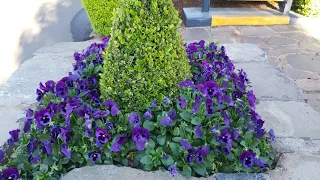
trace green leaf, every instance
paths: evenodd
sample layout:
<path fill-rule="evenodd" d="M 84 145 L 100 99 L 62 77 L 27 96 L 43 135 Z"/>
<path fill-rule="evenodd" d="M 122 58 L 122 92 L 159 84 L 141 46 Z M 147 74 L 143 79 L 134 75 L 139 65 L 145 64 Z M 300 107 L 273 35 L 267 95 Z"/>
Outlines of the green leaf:
<path fill-rule="evenodd" d="M 244 147 L 247 148 L 247 146 L 245 140 L 243 140 L 239 143 Z"/>
<path fill-rule="evenodd" d="M 180 148 L 179 144 L 175 143 L 171 143 L 173 142 L 169 143 L 170 148 L 174 155 L 178 155 L 180 150 Z"/>
<path fill-rule="evenodd" d="M 169 166 L 173 164 L 174 162 L 173 157 L 172 159 L 172 155 L 171 157 L 169 154 L 167 159 L 162 158 L 161 160 L 162 162 L 165 166 Z"/>
<path fill-rule="evenodd" d="M 154 130 L 155 127 L 154 122 L 150 121 L 145 121 L 143 125 L 143 127 L 148 129 L 150 131 Z"/>
<path fill-rule="evenodd" d="M 84 160 L 81 155 L 77 153 L 73 153 L 72 156 L 72 160 L 79 163 L 83 163 Z"/>
<path fill-rule="evenodd" d="M 188 165 L 184 165 L 183 168 L 183 173 L 185 177 L 189 179 L 191 177 L 191 173 L 192 173 L 191 169 Z"/>
<path fill-rule="evenodd" d="M 152 164 L 153 163 L 152 158 L 152 156 L 151 155 L 147 155 L 143 157 L 142 157 L 140 161 L 141 163 L 147 165 L 148 164 Z"/>
<path fill-rule="evenodd" d="M 205 176 L 206 172 L 206 168 L 202 165 L 200 164 L 196 164 L 193 168 L 196 173 L 200 175 Z"/>
<path fill-rule="evenodd" d="M 55 163 L 54 162 L 54 161 L 52 157 L 47 157 L 49 158 L 44 159 L 43 164 L 45 164 L 49 166 L 50 166 Z"/>
<path fill-rule="evenodd" d="M 197 125 L 201 124 L 201 121 L 202 119 L 198 117 L 194 117 L 191 122 L 193 125 Z"/>
<path fill-rule="evenodd" d="M 232 152 L 227 155 L 227 159 L 230 161 L 233 161 L 235 157 L 233 153 Z"/>
<path fill-rule="evenodd" d="M 41 134 L 38 136 L 38 140 L 41 141 L 47 141 L 52 138 L 51 137 L 49 134 L 48 134 Z"/>
<path fill-rule="evenodd" d="M 44 164 L 41 164 L 40 167 L 40 171 L 47 172 L 48 170 L 48 165 Z"/>
<path fill-rule="evenodd" d="M 180 137 L 175 137 L 171 139 L 176 142 L 180 142 L 181 139 L 182 141 L 182 138 Z"/>
<path fill-rule="evenodd" d="M 88 92 L 86 91 L 82 91 L 79 95 L 79 97 L 81 97 L 85 96 Z"/>
<path fill-rule="evenodd" d="M 181 116 L 181 118 L 187 121 L 190 121 L 191 119 L 191 114 L 185 111 L 183 113 L 182 111 L 179 115 Z"/>
<path fill-rule="evenodd" d="M 217 140 L 213 138 L 210 142 L 212 144 L 216 146 L 220 145 L 221 144 L 217 141 L 215 141 Z"/>
<path fill-rule="evenodd" d="M 127 160 L 129 159 L 123 159 L 121 160 L 122 164 L 122 165 L 127 166 L 128 166 L 129 161 Z"/>
<path fill-rule="evenodd" d="M 160 145 L 164 145 L 165 144 L 166 136 L 163 136 L 159 135 L 158 137 L 157 135 L 157 140 Z"/>
<path fill-rule="evenodd" d="M 179 136 L 180 132 L 180 131 L 179 127 L 175 127 L 173 133 L 175 136 Z"/>
<path fill-rule="evenodd" d="M 150 149 L 154 149 L 155 145 L 155 142 L 150 138 L 148 142 L 147 143 L 147 148 Z"/>
<path fill-rule="evenodd" d="M 69 161 L 69 159 L 65 157 L 65 158 L 59 160 L 59 164 L 63 165 L 68 163 Z"/>

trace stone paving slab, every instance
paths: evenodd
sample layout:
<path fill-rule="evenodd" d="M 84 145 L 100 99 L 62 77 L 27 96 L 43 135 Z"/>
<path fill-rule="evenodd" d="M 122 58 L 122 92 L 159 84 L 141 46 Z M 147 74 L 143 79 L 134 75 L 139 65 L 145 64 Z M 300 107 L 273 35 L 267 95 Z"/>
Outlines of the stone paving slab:
<path fill-rule="evenodd" d="M 319 80 L 305 79 L 300 79 L 296 80 L 295 84 L 305 92 L 315 92 L 320 93 L 320 78 Z"/>
<path fill-rule="evenodd" d="M 190 28 L 182 30 L 181 34 L 182 34 L 183 39 L 186 41 L 192 41 L 207 40 L 205 41 L 210 40 L 210 35 L 208 30 L 206 29 L 208 28 Z"/>
<path fill-rule="evenodd" d="M 285 138 L 277 137 L 273 144 L 272 143 L 273 147 L 277 154 L 290 153 L 295 153 L 293 152 L 300 153 L 305 153 L 316 154 L 320 154 L 320 139 L 316 140 L 312 140 L 307 138 L 302 139 L 300 138 Z"/>
<path fill-rule="evenodd" d="M 247 73 L 253 87 L 251 88 L 254 90 L 255 94 L 259 100 L 276 100 L 287 101 L 292 100 L 297 101 L 301 101 L 305 99 L 303 92 L 294 85 L 294 81 L 279 71 L 273 68 L 269 65 L 265 63 L 237 63 L 235 67 L 239 69 L 242 68 Z"/>
<path fill-rule="evenodd" d="M 224 44 L 225 48 L 226 48 L 226 52 L 230 60 L 235 63 L 240 63 L 259 62 L 264 62 L 267 60 L 265 52 L 260 49 L 257 45 L 244 43 L 242 44 Z"/>
<path fill-rule="evenodd" d="M 275 133 L 277 137 L 288 137 L 305 138 L 320 139 L 320 113 L 314 110 L 310 105 L 303 102 L 290 101 L 286 102 L 280 101 L 261 101 L 257 106 L 257 111 L 263 120 L 264 118 L 266 128 L 273 128 Z"/>

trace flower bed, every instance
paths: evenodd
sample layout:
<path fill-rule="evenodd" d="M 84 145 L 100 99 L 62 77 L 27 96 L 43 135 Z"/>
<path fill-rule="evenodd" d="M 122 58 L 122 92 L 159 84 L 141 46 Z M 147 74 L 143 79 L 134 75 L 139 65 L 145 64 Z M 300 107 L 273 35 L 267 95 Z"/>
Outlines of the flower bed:
<path fill-rule="evenodd" d="M 18 129 L 8 132 L 11 136 L 7 143 L 15 147 L 12 155 L 8 158 L 0 149 L 0 160 L 7 163 L 0 167 L 1 174 L 0 179 L 57 179 L 63 174 L 75 168 L 97 164 L 117 164 L 147 170 L 168 169 L 174 176 L 179 169 L 186 177 L 195 176 L 207 176 L 213 173 L 224 172 L 260 172 L 272 168 L 274 156 L 270 143 L 274 138 L 273 130 L 266 132 L 263 128 L 264 121 L 255 111 L 256 99 L 253 92 L 248 89 L 249 81 L 246 74 L 243 70 L 235 71 L 235 67 L 226 54 L 223 45 L 220 49 L 215 43 L 210 43 L 207 47 L 203 41 L 186 45 L 193 78 L 180 83 L 180 98 L 174 99 L 169 97 L 164 99 L 162 104 L 151 103 L 150 107 L 141 112 L 125 112 L 112 99 L 102 103 L 100 99 L 99 82 L 100 65 L 103 61 L 102 54 L 110 38 L 106 37 L 100 44 L 95 43 L 80 53 L 75 53 L 74 72 L 56 82 L 50 80 L 45 83 L 40 83 L 40 88 L 36 90 L 39 107 L 35 110 L 27 109 L 26 114 L 26 119 L 22 134 Z"/>

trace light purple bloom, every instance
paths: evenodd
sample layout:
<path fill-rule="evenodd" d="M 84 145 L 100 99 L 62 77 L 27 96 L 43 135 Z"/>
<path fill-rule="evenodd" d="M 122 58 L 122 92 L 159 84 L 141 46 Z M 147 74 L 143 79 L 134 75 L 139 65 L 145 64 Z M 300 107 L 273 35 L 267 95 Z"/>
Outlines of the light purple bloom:
<path fill-rule="evenodd" d="M 61 147 L 61 151 L 69 160 L 71 157 L 71 151 L 69 149 L 67 144 L 62 144 Z"/>
<path fill-rule="evenodd" d="M 118 112 L 119 112 L 119 108 L 118 104 L 111 100 L 107 100 L 104 104 L 110 112 L 111 112 L 112 116 L 117 116 Z"/>
<path fill-rule="evenodd" d="M 44 108 L 40 110 L 35 113 L 34 117 L 36 120 L 38 129 L 42 129 L 50 123 L 52 117 L 51 115 L 46 108 Z"/>
<path fill-rule="evenodd" d="M 97 151 L 93 151 L 93 152 L 88 153 L 88 156 L 91 161 L 95 163 L 95 162 L 101 158 L 101 154 Z"/>
<path fill-rule="evenodd" d="M 0 149 L 0 164 L 1 164 L 5 157 L 5 155 L 4 151 Z"/>
<path fill-rule="evenodd" d="M 130 124 L 133 124 L 135 126 L 139 126 L 140 124 L 141 118 L 139 114 L 135 113 L 131 113 L 129 116 L 129 120 Z"/>
<path fill-rule="evenodd" d="M 128 135 L 124 134 L 123 135 L 119 135 L 115 137 L 113 144 L 111 146 L 110 151 L 113 152 L 117 152 L 121 150 L 121 146 L 125 143 L 126 137 Z"/>
<path fill-rule="evenodd" d="M 201 104 L 201 99 L 199 95 L 196 95 L 195 98 L 195 102 L 194 102 L 192 110 L 192 114 L 196 114 L 198 112 L 200 104 Z"/>
<path fill-rule="evenodd" d="M 254 165 L 254 160 L 255 160 L 254 156 L 255 156 L 253 152 L 251 151 L 245 151 L 241 153 L 240 158 L 241 161 L 244 167 L 249 168 Z"/>
<path fill-rule="evenodd" d="M 236 128 L 232 128 L 233 132 L 233 138 L 236 140 L 239 136 L 239 132 Z"/>
<path fill-rule="evenodd" d="M 259 159 L 255 159 L 254 162 L 254 163 L 262 169 L 265 169 L 267 166 L 268 165 L 261 160 L 263 159 L 257 158 Z"/>
<path fill-rule="evenodd" d="M 269 139 L 270 141 L 274 141 L 275 139 L 275 137 L 273 129 L 270 129 L 269 132 Z"/>
<path fill-rule="evenodd" d="M 149 108 L 144 114 L 143 117 L 148 120 L 152 119 L 153 117 L 152 112 Z"/>
<path fill-rule="evenodd" d="M 173 165 L 170 165 L 169 170 L 170 172 L 173 177 L 177 174 L 177 170 L 175 164 L 171 164 Z"/>
<path fill-rule="evenodd" d="M 210 97 L 212 97 L 217 93 L 218 89 L 218 84 L 212 81 L 208 81 L 204 83 L 200 90 L 202 91 L 203 95 Z"/>
<path fill-rule="evenodd" d="M 179 107 L 183 109 L 186 109 L 186 103 L 187 103 L 185 98 L 179 97 L 178 99 L 179 103 Z"/>
<path fill-rule="evenodd" d="M 111 138 L 111 136 L 109 135 L 107 130 L 101 128 L 97 128 L 96 131 L 95 136 L 96 134 L 96 143 L 99 148 L 101 146 L 108 142 Z"/>
<path fill-rule="evenodd" d="M 50 141 L 46 141 L 42 142 L 42 152 L 45 154 L 51 155 L 52 150 L 51 143 Z"/>
<path fill-rule="evenodd" d="M 195 134 L 197 138 L 200 138 L 202 135 L 201 129 L 201 125 L 197 125 L 196 127 L 195 125 Z"/>
<path fill-rule="evenodd" d="M 189 88 L 193 90 L 195 89 L 195 86 L 192 80 L 191 79 L 187 79 L 184 81 L 179 83 L 181 89 L 182 88 Z"/>
<path fill-rule="evenodd" d="M 168 112 L 168 116 L 173 120 L 176 119 L 176 115 L 177 117 L 176 112 L 173 108 L 173 110 L 171 110 Z"/>
<path fill-rule="evenodd" d="M 170 126 L 170 127 L 173 126 L 173 120 L 169 117 L 164 117 L 160 122 L 161 125 L 165 127 Z"/>
<path fill-rule="evenodd" d="M 184 140 L 180 140 L 180 145 L 184 147 L 185 150 L 189 150 L 193 148 L 192 147 L 188 141 Z"/>
<path fill-rule="evenodd" d="M 139 127 L 135 127 L 133 130 L 132 135 L 132 141 L 136 142 L 136 146 L 139 151 L 141 151 L 145 149 L 146 144 L 149 139 L 149 133 L 148 129 L 143 128 Z"/>

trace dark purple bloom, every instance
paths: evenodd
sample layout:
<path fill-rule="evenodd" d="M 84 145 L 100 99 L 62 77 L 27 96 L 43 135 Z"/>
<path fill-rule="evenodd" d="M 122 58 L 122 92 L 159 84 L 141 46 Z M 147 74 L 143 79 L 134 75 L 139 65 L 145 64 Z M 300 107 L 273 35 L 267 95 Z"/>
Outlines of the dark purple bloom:
<path fill-rule="evenodd" d="M 189 150 L 189 152 L 186 156 L 186 160 L 188 163 L 192 163 L 194 160 L 195 155 L 193 151 L 191 150 Z"/>
<path fill-rule="evenodd" d="M 76 61 L 83 60 L 81 58 L 81 54 L 77 52 L 75 52 L 74 54 L 74 58 Z"/>
<path fill-rule="evenodd" d="M 88 153 L 88 156 L 91 161 L 95 163 L 95 162 L 101 158 L 101 154 L 97 151 L 93 151 L 93 152 Z"/>
<path fill-rule="evenodd" d="M 153 117 L 152 112 L 149 108 L 144 114 L 143 117 L 148 120 L 152 119 Z"/>
<path fill-rule="evenodd" d="M 69 160 L 71 157 L 71 151 L 69 149 L 67 144 L 62 144 L 61 147 L 61 151 Z"/>
<path fill-rule="evenodd" d="M 154 102 L 152 102 L 150 106 L 151 108 L 155 108 L 158 107 L 156 103 Z"/>
<path fill-rule="evenodd" d="M 52 102 L 50 102 L 47 106 L 46 108 L 51 115 L 52 117 L 58 112 L 59 106 Z"/>
<path fill-rule="evenodd" d="M 163 154 L 163 158 L 166 159 L 170 158 L 169 157 L 167 154 Z"/>
<path fill-rule="evenodd" d="M 258 138 L 262 138 L 264 136 L 265 132 L 265 130 L 260 128 L 256 128 L 255 132 L 256 131 L 255 137 Z"/>
<path fill-rule="evenodd" d="M 89 85 L 94 86 L 97 84 L 97 79 L 94 77 L 89 77 L 88 80 Z"/>
<path fill-rule="evenodd" d="M 180 140 L 180 145 L 184 147 L 185 150 L 189 150 L 193 148 L 192 147 L 188 141 L 184 140 Z"/>
<path fill-rule="evenodd" d="M 172 98 L 167 97 L 163 100 L 163 104 L 166 106 L 169 106 L 167 105 L 171 104 L 172 100 Z"/>
<path fill-rule="evenodd" d="M 60 128 L 61 134 L 60 133 L 61 138 L 65 143 L 69 142 L 70 138 L 71 138 L 69 134 L 68 135 L 68 130 L 65 128 Z"/>
<path fill-rule="evenodd" d="M 19 141 L 19 134 L 20 130 L 18 129 L 10 131 L 9 132 L 10 136 L 11 136 L 7 141 L 9 145 L 13 144 Z"/>
<path fill-rule="evenodd" d="M 46 108 L 44 108 L 36 112 L 34 116 L 36 120 L 37 123 L 37 127 L 40 129 L 42 129 L 50 123 L 52 117 L 51 115 Z"/>
<path fill-rule="evenodd" d="M 144 150 L 146 145 L 146 143 L 149 139 L 149 133 L 148 129 L 143 128 L 139 127 L 135 127 L 133 130 L 132 135 L 132 139 L 135 143 L 136 141 L 136 146 L 139 151 Z"/>
<path fill-rule="evenodd" d="M 113 144 L 112 144 L 110 149 L 112 153 L 113 152 L 117 152 L 121 150 L 121 146 L 125 143 L 126 137 L 128 135 L 124 134 L 123 135 L 119 135 L 115 137 Z"/>
<path fill-rule="evenodd" d="M 57 141 L 58 136 L 61 132 L 61 129 L 59 127 L 55 127 L 51 129 L 51 134 L 50 132 L 51 136 L 51 141 L 53 142 Z"/>
<path fill-rule="evenodd" d="M 201 129 L 201 125 L 197 125 L 196 127 L 195 125 L 195 134 L 197 138 L 201 137 L 202 135 Z"/>
<path fill-rule="evenodd" d="M 185 81 L 181 82 L 180 82 L 179 86 L 180 84 L 180 88 L 189 88 L 193 90 L 195 89 L 195 86 L 192 80 L 190 79 L 186 79 Z"/>
<path fill-rule="evenodd" d="M 231 152 L 232 144 L 230 143 L 231 144 L 226 144 L 226 145 L 223 149 L 222 147 L 222 152 L 226 155 L 227 155 Z"/>
<path fill-rule="evenodd" d="M 262 128 L 263 127 L 264 121 L 261 119 L 260 119 L 255 123 L 257 124 L 257 128 Z"/>
<path fill-rule="evenodd" d="M 29 159 L 32 164 L 37 164 L 39 161 L 40 160 L 40 156 L 39 155 L 34 157 L 31 155 L 30 154 L 30 159 Z"/>
<path fill-rule="evenodd" d="M 104 104 L 110 112 L 111 112 L 112 116 L 116 116 L 118 114 L 119 108 L 118 104 L 111 100 L 107 100 Z"/>
<path fill-rule="evenodd" d="M 25 121 L 24 128 L 23 129 L 24 133 L 30 132 L 31 125 L 32 123 L 32 119 L 28 119 Z"/>
<path fill-rule="evenodd" d="M 170 126 L 170 127 L 173 126 L 173 120 L 169 117 L 164 117 L 160 122 L 161 125 L 165 127 Z"/>
<path fill-rule="evenodd" d="M 28 154 L 32 154 L 37 148 L 38 144 L 38 140 L 33 140 L 29 142 L 27 146 L 27 150 Z"/>
<path fill-rule="evenodd" d="M 49 141 L 45 141 L 43 142 L 42 143 L 42 151 L 45 155 L 46 154 L 50 155 L 52 151 L 51 142 Z"/>
<path fill-rule="evenodd" d="M 217 93 L 218 89 L 218 84 L 212 81 L 208 81 L 204 83 L 200 90 L 202 91 L 203 95 L 210 97 L 212 97 Z"/>
<path fill-rule="evenodd" d="M 212 115 L 214 112 L 214 108 L 212 99 L 208 97 L 206 100 L 206 114 L 208 115 Z"/>
<path fill-rule="evenodd" d="M 96 134 L 96 143 L 98 147 L 99 147 L 108 142 L 111 138 L 111 136 L 109 135 L 107 130 L 101 128 L 97 128 L 96 131 L 95 136 Z"/>
<path fill-rule="evenodd" d="M 236 128 L 232 128 L 233 132 L 233 138 L 236 139 L 239 137 L 239 132 Z"/>
<path fill-rule="evenodd" d="M 232 140 L 231 138 L 231 134 L 229 133 L 227 129 L 223 129 L 221 132 L 220 136 L 219 137 L 220 142 L 223 144 L 231 144 Z"/>
<path fill-rule="evenodd" d="M 255 156 L 253 152 L 251 151 L 245 151 L 241 153 L 240 158 L 241 161 L 244 167 L 249 168 L 254 165 L 254 160 L 255 160 L 254 156 Z"/>
<path fill-rule="evenodd" d="M 201 104 L 201 99 L 199 95 L 196 95 L 195 97 L 195 101 L 193 105 L 192 112 L 193 114 L 197 113 L 199 109 L 199 105 Z"/>
<path fill-rule="evenodd" d="M 186 103 L 187 103 L 185 98 L 179 97 L 178 99 L 179 103 L 179 107 L 183 109 L 186 109 Z"/>
<path fill-rule="evenodd" d="M 233 107 L 234 105 L 233 101 L 231 100 L 230 96 L 226 95 L 225 94 L 224 99 L 227 103 L 229 107 Z"/>
<path fill-rule="evenodd" d="M 175 164 L 172 164 L 169 168 L 169 170 L 171 174 L 173 177 L 177 174 L 177 170 Z"/>
<path fill-rule="evenodd" d="M 248 125 L 247 129 L 251 131 L 254 131 L 255 129 L 256 128 L 252 125 Z"/>
<path fill-rule="evenodd" d="M 204 147 L 197 149 L 195 153 L 196 161 L 199 165 L 200 164 L 204 161 L 205 157 L 209 154 L 210 150 L 211 149 L 207 146 L 204 146 Z"/>
<path fill-rule="evenodd" d="M 217 46 L 213 43 L 215 42 L 211 42 L 209 45 L 210 50 L 216 50 L 217 48 Z"/>
<path fill-rule="evenodd" d="M 3 180 L 18 180 L 20 178 L 19 171 L 17 168 L 13 167 L 9 167 L 4 169 L 3 169 L 2 173 L 0 175 L 0 179 Z"/>
<path fill-rule="evenodd" d="M 260 159 L 255 159 L 254 163 L 262 169 L 265 169 L 267 166 L 268 165 L 261 160 L 263 159 L 258 158 Z"/>
<path fill-rule="evenodd" d="M 141 121 L 141 118 L 139 114 L 135 113 L 130 113 L 129 117 L 129 121 L 131 125 L 132 124 L 135 126 L 139 126 Z"/>
<path fill-rule="evenodd" d="M 5 157 L 5 155 L 4 151 L 0 149 L 0 164 L 1 164 Z"/>
<path fill-rule="evenodd" d="M 86 81 L 80 80 L 77 85 L 77 90 L 79 90 L 79 92 L 84 92 L 88 91 L 88 85 Z"/>
<path fill-rule="evenodd" d="M 114 127 L 114 123 L 110 121 L 109 120 L 106 124 L 106 129 L 109 130 L 113 129 Z"/>
<path fill-rule="evenodd" d="M 212 133 L 216 132 L 219 128 L 221 126 L 217 125 L 209 131 Z"/>
<path fill-rule="evenodd" d="M 230 126 L 230 119 L 225 111 L 223 111 L 222 114 L 224 120 L 224 124 L 227 125 L 225 126 L 229 128 Z"/>
<path fill-rule="evenodd" d="M 56 94 L 58 97 L 65 98 L 67 97 L 67 88 L 64 82 L 63 81 L 59 81 L 56 85 Z"/>
<path fill-rule="evenodd" d="M 176 115 L 177 117 L 176 112 L 173 108 L 173 110 L 171 110 L 168 112 L 168 116 L 173 120 L 176 119 Z"/>
<path fill-rule="evenodd" d="M 37 97 L 36 99 L 38 102 L 41 101 L 44 95 L 44 94 L 41 90 L 37 89 L 36 91 Z"/>
<path fill-rule="evenodd" d="M 50 92 L 54 93 L 55 84 L 57 84 L 52 80 L 50 80 L 46 82 L 44 86 L 41 82 L 40 85 L 40 89 L 45 92 Z"/>
<path fill-rule="evenodd" d="M 270 129 L 269 132 L 269 139 L 270 141 L 274 141 L 275 139 L 275 137 L 273 129 Z"/>

